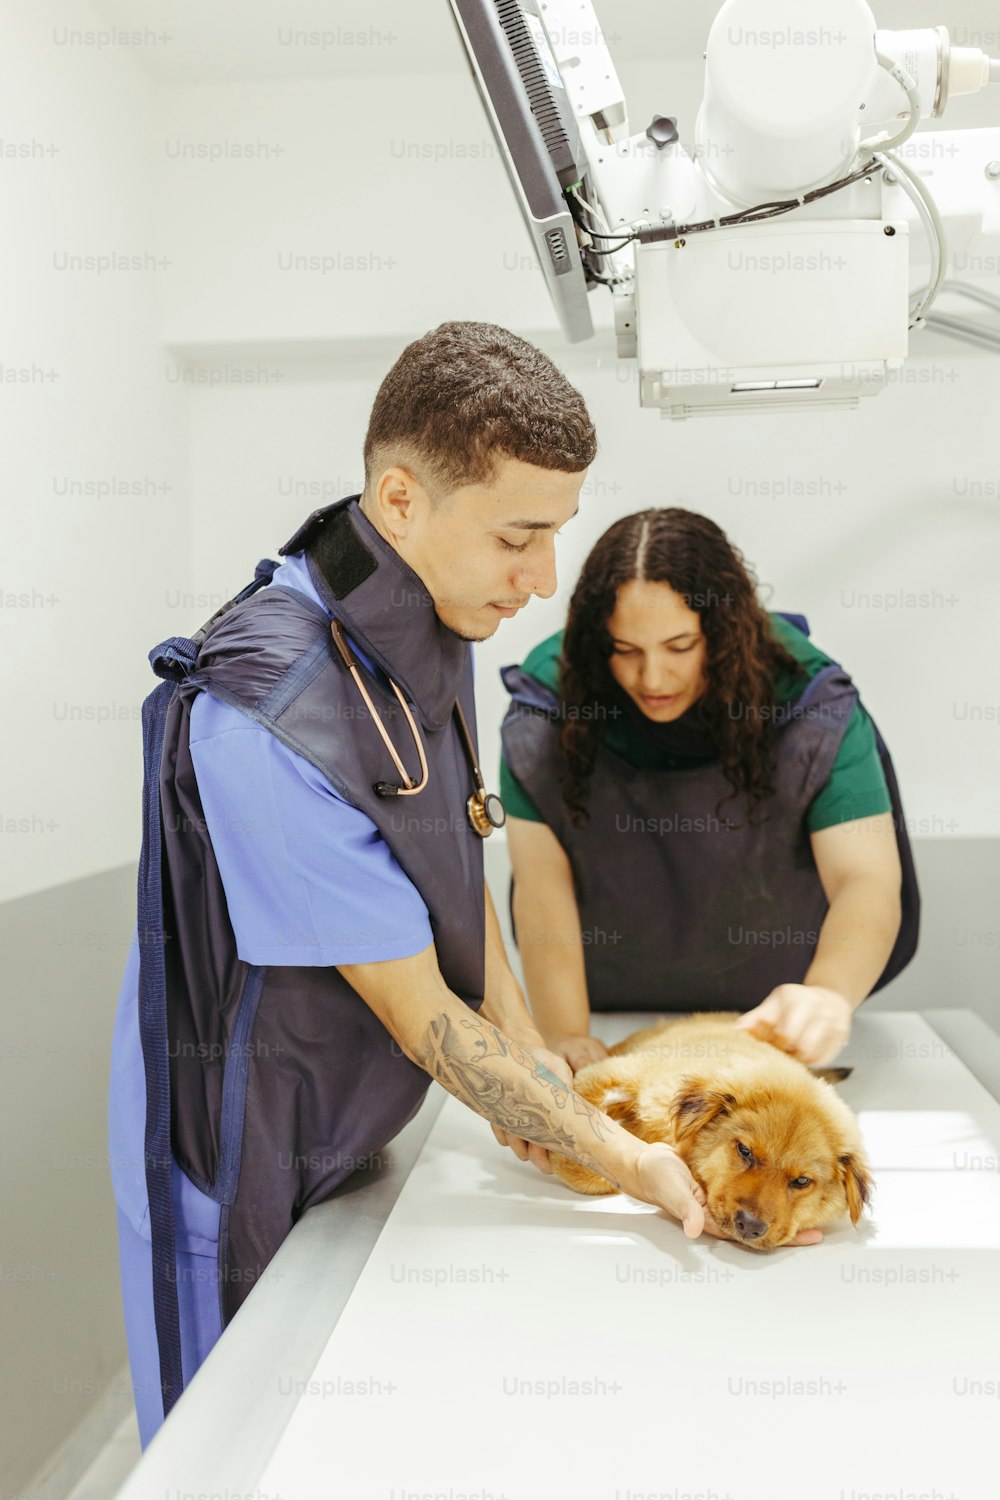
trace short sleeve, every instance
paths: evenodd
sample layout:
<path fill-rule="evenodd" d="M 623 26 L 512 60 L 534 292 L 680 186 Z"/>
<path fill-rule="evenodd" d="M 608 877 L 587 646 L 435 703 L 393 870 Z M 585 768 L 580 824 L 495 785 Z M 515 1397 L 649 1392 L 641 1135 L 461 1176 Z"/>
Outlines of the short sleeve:
<path fill-rule="evenodd" d="M 860 704 L 855 704 L 830 775 L 826 783 L 810 804 L 806 817 L 806 824 L 809 832 L 817 832 L 825 828 L 891 811 L 892 805 L 879 754 L 872 722 Z"/>
<path fill-rule="evenodd" d="M 434 940 L 425 903 L 369 816 L 343 799 L 316 767 L 242 712 L 201 692 L 192 703 L 190 748 L 206 823 L 220 871 L 240 959 L 256 965 L 318 966 L 388 960 L 415 955 Z"/>

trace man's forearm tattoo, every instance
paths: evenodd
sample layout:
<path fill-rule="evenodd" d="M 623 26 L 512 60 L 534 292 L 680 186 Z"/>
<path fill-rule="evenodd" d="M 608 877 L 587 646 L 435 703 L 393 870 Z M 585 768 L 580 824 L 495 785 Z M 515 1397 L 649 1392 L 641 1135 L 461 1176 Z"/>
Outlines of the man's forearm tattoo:
<path fill-rule="evenodd" d="M 419 1064 L 461 1101 L 505 1131 L 580 1162 L 620 1188 L 607 1163 L 582 1150 L 573 1133 L 553 1119 L 553 1111 L 568 1111 L 599 1142 L 612 1138 L 609 1119 L 569 1087 L 527 1051 L 491 1024 L 471 1015 L 460 1022 L 461 1033 L 452 1018 L 442 1012 L 429 1023 L 414 1054 Z M 493 1058 L 510 1058 L 522 1071 L 509 1078 L 502 1076 L 490 1065 Z M 531 1079 L 545 1088 L 549 1103 L 540 1103 L 530 1096 L 527 1085 Z"/>

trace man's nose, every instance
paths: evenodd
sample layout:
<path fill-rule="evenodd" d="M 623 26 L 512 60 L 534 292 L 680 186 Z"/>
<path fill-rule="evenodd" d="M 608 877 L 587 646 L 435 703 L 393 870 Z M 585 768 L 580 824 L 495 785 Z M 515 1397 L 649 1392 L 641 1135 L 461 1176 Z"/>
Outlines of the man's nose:
<path fill-rule="evenodd" d="M 517 576 L 517 586 L 525 592 L 544 598 L 549 598 L 556 592 L 557 582 L 556 561 L 553 549 L 541 559 L 537 560 L 530 564 L 526 562 L 519 570 Z"/>

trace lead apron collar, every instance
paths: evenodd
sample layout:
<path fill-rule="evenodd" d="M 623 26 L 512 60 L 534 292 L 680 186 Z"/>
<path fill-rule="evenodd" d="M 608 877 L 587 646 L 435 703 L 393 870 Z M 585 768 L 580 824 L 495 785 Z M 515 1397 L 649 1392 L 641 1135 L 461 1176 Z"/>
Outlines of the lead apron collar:
<path fill-rule="evenodd" d="M 304 550 L 310 576 L 323 602 L 361 649 L 389 676 L 397 682 L 427 730 L 443 729 L 451 715 L 471 646 L 438 618 L 433 599 L 418 576 L 364 516 L 355 494 L 314 512 L 279 551 L 280 556 Z M 405 676 L 399 669 L 406 662 Z"/>

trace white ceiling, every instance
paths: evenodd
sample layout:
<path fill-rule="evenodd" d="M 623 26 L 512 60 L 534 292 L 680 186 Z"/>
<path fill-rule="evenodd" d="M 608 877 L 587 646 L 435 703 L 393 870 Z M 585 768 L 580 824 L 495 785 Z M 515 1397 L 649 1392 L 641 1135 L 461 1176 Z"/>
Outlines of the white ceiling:
<path fill-rule="evenodd" d="M 252 4 L 217 0 L 94 0 L 95 10 L 108 23 L 134 32 L 146 28 L 169 39 L 133 49 L 135 58 L 162 82 L 212 83 L 294 77 L 385 76 L 459 69 L 466 66 L 447 0 L 295 0 L 253 0 Z M 674 4 L 640 0 L 598 0 L 596 8 L 614 58 L 645 60 L 658 53 L 665 61 L 698 59 L 720 0 L 674 0 Z M 985 33 L 995 38 L 1000 29 L 996 0 L 879 0 L 872 6 L 880 27 L 905 28 L 947 24 L 953 33 Z M 339 45 L 285 40 L 288 32 L 337 34 Z M 831 18 L 836 16 L 836 0 L 830 0 Z"/>

